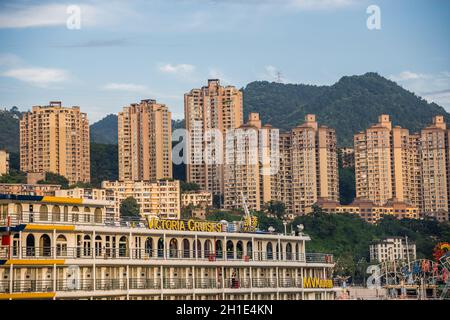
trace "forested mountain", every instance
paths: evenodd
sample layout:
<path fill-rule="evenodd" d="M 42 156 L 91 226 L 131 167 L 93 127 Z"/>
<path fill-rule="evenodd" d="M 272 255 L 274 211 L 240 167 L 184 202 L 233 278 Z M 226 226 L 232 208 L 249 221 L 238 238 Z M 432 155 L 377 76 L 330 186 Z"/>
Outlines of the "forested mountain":
<path fill-rule="evenodd" d="M 10 110 L 4 109 L 0 109 L 0 149 L 5 149 L 9 152 L 18 153 L 19 151 L 19 119 L 21 114 L 16 107 L 12 107 Z"/>
<path fill-rule="evenodd" d="M 105 144 L 117 144 L 118 138 L 118 119 L 116 114 L 110 114 L 102 119 L 94 123 L 90 127 L 90 138 L 91 142 Z"/>
<path fill-rule="evenodd" d="M 352 146 L 354 133 L 363 130 L 377 121 L 378 116 L 383 113 L 389 114 L 394 124 L 416 131 L 431 123 L 433 115 L 444 115 L 448 123 L 450 119 L 450 115 L 440 106 L 434 103 L 429 103 L 415 94 L 404 89 L 395 83 L 375 73 L 368 73 L 358 76 L 344 76 L 336 83 L 330 86 L 317 86 L 298 84 L 286 84 L 262 81 L 251 82 L 243 89 L 244 101 L 244 113 L 246 119 L 249 112 L 259 112 L 263 122 L 285 131 L 290 129 L 303 122 L 305 114 L 315 113 L 320 124 L 324 124 L 337 130 L 338 144 L 342 146 Z"/>

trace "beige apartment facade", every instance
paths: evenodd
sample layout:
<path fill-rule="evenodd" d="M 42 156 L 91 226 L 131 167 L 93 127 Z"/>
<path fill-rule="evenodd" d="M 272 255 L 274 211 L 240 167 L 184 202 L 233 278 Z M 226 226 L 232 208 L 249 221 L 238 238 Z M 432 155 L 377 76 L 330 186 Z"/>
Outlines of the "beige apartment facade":
<path fill-rule="evenodd" d="M 161 179 L 172 179 L 172 173 L 171 118 L 171 114 L 166 106 L 158 103 L 154 100 L 149 99 L 123 108 L 123 111 L 118 113 L 118 138 L 119 160 L 119 180 L 124 181 L 139 181 L 143 180 L 147 181 Z"/>
<path fill-rule="evenodd" d="M 82 182 L 86 183 L 90 181 L 90 172 L 89 123 L 86 113 L 82 113 L 79 107 L 75 106 L 70 108 L 63 107 L 61 102 L 55 101 L 46 106 L 34 106 L 31 112 L 25 113 L 20 121 L 20 167 L 23 172 L 52 172 L 66 177 L 70 183 Z"/>
<path fill-rule="evenodd" d="M 312 206 L 319 198 L 323 198 L 338 201 L 339 199 L 339 187 L 336 134 L 334 129 L 318 125 L 314 114 L 306 115 L 304 124 L 298 126 L 292 129 L 289 133 L 281 135 L 280 142 L 280 169 L 279 190 L 280 194 L 274 197 L 286 204 L 286 213 L 297 215 L 306 213 L 308 208 Z"/>
<path fill-rule="evenodd" d="M 220 150 L 216 150 L 213 156 L 217 161 L 205 162 L 204 155 L 204 150 L 214 144 L 218 138 L 224 146 L 224 138 L 227 130 L 232 130 L 239 127 L 243 124 L 243 101 L 242 92 L 233 86 L 221 86 L 219 80 L 215 79 L 209 79 L 207 85 L 199 89 L 193 89 L 184 96 L 185 127 L 188 132 L 189 136 L 186 146 L 187 155 L 186 176 L 187 181 L 198 184 L 202 190 L 206 190 L 210 192 L 214 195 L 224 195 L 224 176 L 223 167 L 224 147 Z M 211 134 L 205 138 L 205 134 L 209 133 L 215 129 L 218 135 Z"/>
<path fill-rule="evenodd" d="M 384 216 L 392 216 L 398 219 L 417 219 L 420 217 L 418 208 L 408 203 L 398 201 L 397 199 L 390 200 L 383 205 L 378 205 L 371 201 L 364 199 L 355 199 L 354 202 L 348 205 L 342 205 L 337 201 L 323 199 L 319 199 L 316 205 L 327 213 L 349 213 L 359 215 L 364 220 L 369 223 L 376 223 Z M 311 207 L 308 211 L 312 211 Z"/>
<path fill-rule="evenodd" d="M 81 188 L 77 187 L 77 188 L 58 190 L 54 193 L 56 197 L 82 199 L 86 201 L 98 201 L 105 204 L 105 220 L 109 222 L 118 222 L 120 219 L 120 215 L 115 209 L 115 203 L 113 197 L 114 194 L 112 190 L 97 188 Z"/>
<path fill-rule="evenodd" d="M 5 150 L 0 150 L 0 176 L 9 174 L 9 153 Z"/>
<path fill-rule="evenodd" d="M 386 261 L 390 261 L 399 260 L 405 262 L 416 261 L 416 244 L 407 238 L 399 237 L 390 237 L 384 239 L 372 242 L 369 247 L 370 257 L 370 262 L 381 263 Z"/>
<path fill-rule="evenodd" d="M 262 125 L 258 113 L 250 113 L 248 122 L 236 129 L 227 131 L 225 153 L 224 176 L 224 209 L 242 208 L 244 200 L 249 209 L 256 210 L 260 210 L 265 203 L 275 200 L 277 176 L 279 169 L 279 130 L 273 128 L 269 125 Z"/>
<path fill-rule="evenodd" d="M 365 131 L 354 135 L 355 163 L 356 197 L 372 201 L 378 205 L 383 205 L 393 199 L 410 204 L 418 208 L 422 215 L 435 217 L 439 221 L 448 220 L 449 199 L 448 195 L 449 181 L 448 176 L 449 134 L 443 116 L 435 116 L 431 125 L 423 129 L 420 133 L 410 134 L 408 130 L 397 126 L 393 127 L 388 115 L 381 115 L 377 124 L 373 125 Z"/>
<path fill-rule="evenodd" d="M 158 180 L 153 182 L 147 181 L 102 181 L 102 188 L 106 190 L 106 200 L 114 202 L 114 208 L 115 216 L 120 217 L 120 205 L 122 201 L 129 197 L 133 197 L 139 203 L 141 216 L 146 217 L 154 217 L 162 219 L 180 219 L 180 182 L 177 180 Z"/>

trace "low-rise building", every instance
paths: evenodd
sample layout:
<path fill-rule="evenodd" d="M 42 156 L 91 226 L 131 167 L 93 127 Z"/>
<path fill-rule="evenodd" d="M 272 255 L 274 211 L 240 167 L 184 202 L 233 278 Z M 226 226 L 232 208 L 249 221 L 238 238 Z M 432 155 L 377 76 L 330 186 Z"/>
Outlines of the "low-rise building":
<path fill-rule="evenodd" d="M 414 242 L 408 241 L 407 237 L 391 237 L 376 241 L 369 245 L 370 253 L 370 262 L 375 262 L 382 263 L 380 262 L 399 260 L 408 261 L 414 261 L 416 258 L 416 246 Z"/>
<path fill-rule="evenodd" d="M 56 191 L 55 194 L 58 197 L 74 198 L 78 198 L 86 200 L 92 200 L 101 201 L 105 203 L 106 221 L 119 221 L 119 213 L 115 213 L 114 199 L 109 195 L 114 194 L 111 190 L 102 189 L 98 188 L 72 188 L 74 189 L 60 190 Z"/>
<path fill-rule="evenodd" d="M 9 174 L 9 153 L 5 150 L 0 150 L 0 176 L 2 175 Z"/>
<path fill-rule="evenodd" d="M 204 208 L 213 206 L 212 205 L 213 201 L 212 193 L 207 191 L 195 191 L 191 192 L 186 192 L 181 194 L 181 206 L 184 207 L 193 206 L 195 207 L 199 206 Z"/>
<path fill-rule="evenodd" d="M 120 216 L 120 205 L 122 201 L 129 197 L 133 197 L 139 205 L 141 215 L 145 217 L 157 217 L 161 219 L 180 219 L 180 182 L 177 180 L 158 180 L 153 182 L 147 181 L 102 181 L 102 189 L 109 189 L 106 193 L 106 199 L 114 202 L 114 212 L 115 216 Z"/>
<path fill-rule="evenodd" d="M 412 219 L 419 219 L 419 209 L 416 207 L 404 202 L 400 202 L 395 199 L 389 200 L 385 205 L 375 205 L 372 201 L 360 199 L 357 199 L 352 203 L 348 205 L 342 205 L 335 201 L 321 199 L 315 204 L 325 212 L 332 213 L 350 213 L 357 214 L 368 223 L 375 223 L 384 216 L 387 215 L 393 216 L 399 219 L 407 218 Z"/>
<path fill-rule="evenodd" d="M 9 194 L 24 195 L 47 196 L 55 196 L 55 192 L 61 189 L 61 185 L 43 184 L 22 184 L 4 183 L 0 183 L 0 194 Z"/>

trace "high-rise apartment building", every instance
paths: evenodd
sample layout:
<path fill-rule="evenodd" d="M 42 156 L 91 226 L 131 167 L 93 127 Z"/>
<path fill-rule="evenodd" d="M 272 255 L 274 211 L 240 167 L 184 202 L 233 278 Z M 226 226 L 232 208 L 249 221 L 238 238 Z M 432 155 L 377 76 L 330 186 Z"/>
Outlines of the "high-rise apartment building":
<path fill-rule="evenodd" d="M 202 190 L 206 190 L 216 195 L 222 195 L 224 192 L 224 175 L 223 171 L 224 149 L 223 146 L 219 151 L 212 147 L 218 139 L 224 144 L 226 131 L 237 128 L 243 124 L 243 105 L 242 92 L 233 86 L 221 86 L 219 80 L 215 79 L 210 79 L 207 86 L 201 88 L 192 90 L 184 96 L 185 120 L 186 129 L 189 133 L 189 138 L 186 145 L 187 158 L 188 162 L 186 166 L 186 177 L 188 182 L 193 182 L 199 185 Z M 204 159 L 205 149 L 207 154 L 211 155 L 209 159 Z M 215 130 L 218 134 L 214 134 L 211 130 Z"/>
<path fill-rule="evenodd" d="M 334 129 L 323 126 L 319 126 L 314 115 L 308 114 L 305 118 L 305 123 L 294 128 L 289 133 L 280 135 L 280 173 L 279 190 L 280 194 L 278 198 L 286 204 L 286 213 L 303 214 L 320 198 L 335 200 L 339 200 L 338 166 L 336 140 L 336 134 Z"/>
<path fill-rule="evenodd" d="M 79 107 L 76 106 L 69 108 L 62 106 L 61 102 L 50 102 L 49 106 L 34 106 L 31 112 L 25 113 L 20 121 L 20 166 L 22 171 L 29 172 L 52 172 L 66 177 L 70 183 L 90 181 L 90 170 L 89 125 L 86 113 L 82 113 Z"/>
<path fill-rule="evenodd" d="M 448 221 L 449 203 L 449 198 L 448 194 L 449 188 L 449 180 L 448 171 L 450 168 L 450 164 L 447 159 L 449 155 L 449 137 L 450 133 L 447 129 L 443 116 L 437 116 L 433 118 L 433 124 L 421 130 L 420 150 L 421 156 L 422 180 L 422 212 L 428 214 L 435 215 L 443 212 Z"/>
<path fill-rule="evenodd" d="M 370 200 L 379 205 L 383 205 L 389 200 L 395 198 L 399 201 L 405 201 L 418 206 L 417 199 L 417 182 L 414 177 L 418 174 L 418 160 L 417 148 L 419 142 L 416 135 L 410 135 L 409 131 L 398 126 L 393 127 L 388 115 L 381 115 L 377 124 L 371 126 L 364 132 L 360 132 L 354 136 L 355 158 L 356 197 Z"/>
<path fill-rule="evenodd" d="M 159 179 L 163 179 L 172 178 L 172 157 L 171 134 L 171 114 L 166 106 L 162 104 L 158 104 L 155 100 L 142 100 L 140 103 L 131 105 L 123 108 L 123 111 L 118 113 L 118 137 L 119 159 L 119 180 L 124 181 L 130 180 L 133 181 L 151 181 Z"/>
<path fill-rule="evenodd" d="M 9 173 L 9 153 L 5 150 L 0 150 L 0 176 Z"/>
<path fill-rule="evenodd" d="M 258 113 L 250 113 L 248 122 L 236 129 L 232 130 L 228 130 L 226 138 L 224 176 L 224 208 L 242 208 L 244 199 L 249 208 L 255 210 L 260 210 L 263 204 L 275 199 L 275 189 L 279 167 L 278 129 L 274 129 L 269 125 L 262 126 Z"/>
<path fill-rule="evenodd" d="M 392 199 L 396 201 L 405 202 L 418 207 L 422 214 L 433 216 L 440 220 L 448 220 L 449 198 L 448 158 L 449 154 L 449 132 L 446 127 L 443 116 L 434 116 L 432 125 L 423 129 L 418 134 L 410 134 L 408 130 L 397 126 L 393 128 L 388 115 L 380 115 L 378 123 L 359 133 L 354 136 L 355 160 L 356 198 L 369 200 L 378 205 L 383 205 Z"/>

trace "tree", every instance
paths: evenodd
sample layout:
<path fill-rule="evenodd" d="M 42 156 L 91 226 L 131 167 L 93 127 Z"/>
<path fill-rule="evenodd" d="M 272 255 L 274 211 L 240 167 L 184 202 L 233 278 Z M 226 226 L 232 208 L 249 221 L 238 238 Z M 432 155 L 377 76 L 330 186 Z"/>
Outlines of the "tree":
<path fill-rule="evenodd" d="M 213 195 L 213 207 L 215 208 L 219 208 L 221 207 L 224 200 L 223 197 L 223 195 Z"/>
<path fill-rule="evenodd" d="M 45 174 L 45 178 L 44 180 L 40 180 L 36 183 L 41 184 L 52 184 L 61 185 L 61 188 L 64 189 L 68 189 L 69 187 L 69 182 L 67 178 L 58 174 L 50 172 L 48 172 Z"/>
<path fill-rule="evenodd" d="M 23 184 L 27 183 L 27 178 L 26 173 L 13 169 L 11 169 L 9 173 L 9 174 L 0 176 L 0 183 L 14 183 Z"/>
<path fill-rule="evenodd" d="M 73 184 L 69 186 L 69 189 L 80 188 L 92 188 L 96 187 L 94 186 L 90 183 L 76 182 L 78 183 Z"/>
<path fill-rule="evenodd" d="M 191 182 L 180 181 L 182 182 L 180 184 L 181 192 L 197 191 L 200 190 L 200 186 L 198 184 Z"/>
<path fill-rule="evenodd" d="M 113 181 L 118 180 L 118 146 L 116 145 L 95 143 L 90 143 L 90 153 L 91 157 L 90 161 L 91 171 L 91 184 L 97 187 L 100 187 L 102 181 L 106 180 Z"/>
<path fill-rule="evenodd" d="M 139 218 L 140 216 L 140 207 L 135 198 L 131 197 L 129 197 L 122 201 L 120 205 L 120 214 L 122 218 Z"/>
<path fill-rule="evenodd" d="M 276 216 L 277 218 L 281 219 L 284 217 L 285 211 L 285 205 L 284 203 L 280 201 L 276 201 L 272 200 L 273 201 L 270 201 L 268 206 L 268 210 L 271 214 Z"/>

